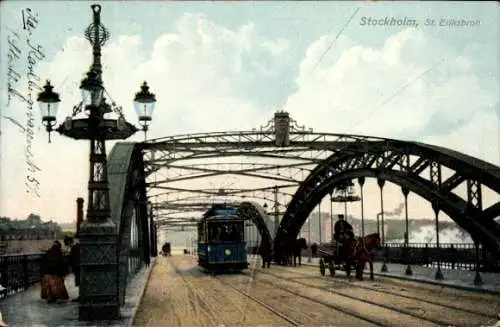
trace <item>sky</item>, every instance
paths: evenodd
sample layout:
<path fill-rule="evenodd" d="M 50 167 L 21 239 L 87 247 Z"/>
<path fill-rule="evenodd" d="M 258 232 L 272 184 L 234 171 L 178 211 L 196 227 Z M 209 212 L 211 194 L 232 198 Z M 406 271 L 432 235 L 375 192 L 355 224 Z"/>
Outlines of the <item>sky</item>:
<path fill-rule="evenodd" d="M 158 98 L 149 134 L 150 138 L 189 133 L 232 130 L 248 130 L 265 124 L 276 110 L 285 110 L 301 124 L 320 132 L 362 134 L 436 144 L 500 165 L 499 36 L 499 6 L 494 2 L 471 3 L 461 2 L 272 2 L 214 2 L 104 1 L 100 19 L 111 34 L 103 49 L 103 78 L 106 89 L 113 101 L 122 106 L 127 120 L 137 126 L 137 118 L 133 109 L 133 97 L 145 79 Z M 91 63 L 91 46 L 82 33 L 91 21 L 91 1 L 4 1 L 1 5 L 1 45 L 13 43 L 19 48 L 19 58 L 15 58 L 13 46 L 1 46 L 0 123 L 0 216 L 23 218 L 32 212 L 61 223 L 75 220 L 77 197 L 87 198 L 89 144 L 53 133 L 50 145 L 36 103 L 31 108 L 16 95 L 8 92 L 9 85 L 25 97 L 36 99 L 37 88 L 48 78 L 62 98 L 57 120 L 61 123 L 80 100 L 79 84 Z M 380 207 L 376 182 L 366 186 L 365 214 L 374 218 Z M 432 216 L 431 205 L 414 195 L 410 195 L 410 217 Z M 386 186 L 388 210 L 398 207 L 402 199 L 398 186 Z M 375 26 L 366 22 L 370 19 L 389 21 L 393 18 L 417 22 L 412 26 Z M 474 26 L 443 26 L 442 18 L 477 22 Z M 128 141 L 142 141 L 144 135 L 137 133 Z M 498 195 L 490 195 L 490 201 L 498 200 Z M 359 204 L 353 204 L 351 210 L 359 210 Z M 114 143 L 107 142 L 108 153 Z M 30 53 L 30 45 L 39 51 Z M 21 77 L 15 82 L 15 72 Z"/>

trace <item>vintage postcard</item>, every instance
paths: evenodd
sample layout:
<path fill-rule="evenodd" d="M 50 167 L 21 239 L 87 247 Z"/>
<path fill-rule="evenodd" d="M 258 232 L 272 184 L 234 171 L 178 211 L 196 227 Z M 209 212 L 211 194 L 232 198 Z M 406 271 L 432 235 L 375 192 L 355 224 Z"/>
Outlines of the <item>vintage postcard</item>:
<path fill-rule="evenodd" d="M 212 326 L 339 326 L 500 326 L 500 34 L 498 2 L 353 1 L 6 1 L 0 3 L 0 326 L 116 326 L 181 327 Z"/>

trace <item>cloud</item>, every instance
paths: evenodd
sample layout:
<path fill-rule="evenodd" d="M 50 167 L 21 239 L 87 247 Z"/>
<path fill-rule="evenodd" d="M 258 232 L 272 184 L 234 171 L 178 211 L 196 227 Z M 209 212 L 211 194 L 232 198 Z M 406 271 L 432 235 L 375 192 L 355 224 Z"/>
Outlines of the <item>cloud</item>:
<path fill-rule="evenodd" d="M 272 39 L 262 36 L 254 24 L 246 24 L 232 30 L 211 21 L 201 14 L 184 14 L 177 23 L 175 30 L 167 31 L 156 39 L 152 45 L 144 45 L 139 35 L 114 35 L 103 48 L 103 78 L 108 94 L 108 102 L 115 102 L 123 107 L 127 120 L 136 124 L 136 116 L 131 103 L 143 80 L 147 80 L 158 101 L 149 134 L 151 138 L 191 132 L 250 129 L 268 120 L 268 110 L 256 91 L 262 87 L 262 81 L 279 75 L 286 67 L 288 42 L 282 39 Z M 52 144 L 48 144 L 44 129 L 37 127 L 35 144 L 33 145 L 36 162 L 43 172 L 38 175 L 41 198 L 35 198 L 26 194 L 23 186 L 26 176 L 24 161 L 24 135 L 18 132 L 18 127 L 2 119 L 2 168 L 2 189 L 2 214 L 22 217 L 32 212 L 38 212 L 44 217 L 56 217 L 61 220 L 73 220 L 74 200 L 79 196 L 86 198 L 88 175 L 88 142 L 80 142 L 57 135 L 52 136 Z M 37 72 L 44 79 L 50 79 L 61 99 L 58 121 L 62 121 L 81 100 L 79 88 L 80 82 L 91 63 L 92 51 L 89 42 L 80 36 L 72 36 L 67 39 L 63 46 L 51 60 L 39 64 Z M 25 108 L 21 105 L 13 105 L 8 110 L 8 115 L 24 123 Z M 41 125 L 38 109 L 34 107 L 37 126 Z M 143 140 L 140 133 L 130 140 Z M 107 142 L 108 153 L 115 142 Z M 27 85 L 24 80 L 18 85 Z M 8 165 L 14 161 L 19 165 Z"/>
<path fill-rule="evenodd" d="M 499 164 L 498 111 L 497 74 L 486 79 L 473 73 L 477 62 L 417 30 L 404 30 L 387 39 L 381 46 L 364 46 L 346 37 L 341 37 L 318 65 L 316 64 L 333 40 L 333 35 L 324 36 L 312 42 L 300 63 L 290 61 L 291 41 L 264 37 L 255 24 L 248 24 L 232 29 L 219 25 L 200 14 L 185 14 L 178 21 L 175 28 L 159 36 L 152 45 L 144 44 L 139 35 L 116 35 L 103 48 L 103 79 L 111 99 L 123 107 L 127 120 L 136 124 L 132 103 L 133 98 L 143 80 L 147 80 L 158 101 L 149 136 L 153 138 L 204 131 L 249 130 L 265 123 L 271 116 L 278 84 L 284 73 L 299 67 L 299 74 L 296 79 L 297 91 L 289 96 L 285 107 L 298 122 L 321 132 L 356 133 L 417 140 L 449 147 Z M 40 174 L 41 200 L 24 195 L 25 166 L 8 164 L 24 161 L 23 137 L 13 125 L 2 121 L 2 163 L 1 179 L 2 213 L 13 216 L 38 212 L 44 217 L 55 217 L 60 220 L 72 221 L 76 197 L 87 195 L 89 143 L 76 141 L 54 134 L 52 144 L 48 144 L 43 128 L 38 131 L 34 147 L 37 163 L 44 172 Z M 73 36 L 68 39 L 52 60 L 40 65 L 39 76 L 50 78 L 61 98 L 59 121 L 80 101 L 79 83 L 90 64 L 92 54 L 89 44 L 83 37 Z M 11 114 L 22 120 L 24 108 L 9 108 Z M 413 83 L 385 104 L 386 100 L 405 85 Z M 394 191 L 394 207 L 400 202 L 399 192 Z M 373 212 L 379 209 L 378 199 L 372 201 Z M 142 140 L 143 135 L 136 135 L 129 140 Z M 107 142 L 108 153 L 114 143 Z M 421 74 L 433 67 L 426 75 Z"/>
<path fill-rule="evenodd" d="M 473 72 L 474 64 L 472 60 L 464 56 L 441 41 L 433 39 L 417 29 L 405 29 L 387 39 L 379 48 L 366 47 L 342 36 L 317 68 L 312 70 L 333 40 L 333 36 L 325 36 L 311 44 L 300 65 L 300 74 L 296 80 L 299 90 L 289 97 L 286 108 L 300 122 L 319 131 L 360 134 L 434 142 L 479 157 L 496 164 L 500 162 L 498 147 L 498 120 L 494 116 L 499 104 L 498 88 L 498 73 L 490 75 L 487 80 Z M 477 144 L 475 135 L 485 140 Z M 463 134 L 470 136 L 466 141 Z"/>

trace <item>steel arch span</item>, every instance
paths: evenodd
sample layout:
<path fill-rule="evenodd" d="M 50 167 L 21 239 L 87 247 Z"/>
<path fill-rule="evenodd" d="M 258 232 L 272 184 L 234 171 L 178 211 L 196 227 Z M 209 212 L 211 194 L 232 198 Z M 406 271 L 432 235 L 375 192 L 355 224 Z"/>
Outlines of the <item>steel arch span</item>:
<path fill-rule="evenodd" d="M 252 221 L 256 226 L 261 236 L 262 240 L 260 246 L 270 250 L 272 247 L 272 237 L 268 227 L 272 226 L 272 222 L 269 218 L 264 208 L 258 203 L 249 201 L 246 201 L 239 204 L 238 213 L 241 217 L 245 218 Z"/>
<path fill-rule="evenodd" d="M 109 154 L 108 165 L 108 171 L 110 190 L 111 217 L 117 227 L 118 232 L 116 245 L 118 262 L 118 285 L 120 301 L 124 304 L 126 287 L 129 277 L 133 276 L 144 264 L 149 265 L 151 256 L 156 255 L 155 233 L 154 225 L 150 224 L 149 219 L 144 168 L 140 144 L 126 142 L 128 143 L 116 143 Z"/>
<path fill-rule="evenodd" d="M 500 255 L 500 224 L 493 219 L 500 215 L 500 200 L 487 208 L 483 208 L 482 193 L 483 185 L 500 195 L 500 167 L 461 153 L 445 148 L 421 143 L 392 140 L 380 142 L 363 141 L 351 144 L 327 158 L 313 170 L 300 186 L 289 204 L 275 238 L 275 247 L 283 240 L 296 238 L 308 216 L 321 199 L 329 193 L 336 184 L 343 181 L 360 177 L 372 177 L 393 182 L 414 192 L 433 204 L 433 209 L 443 211 L 460 226 L 469 232 L 473 238 L 479 240 L 488 250 Z M 452 192 L 464 181 L 467 185 L 467 195 L 465 199 Z M 444 179 L 441 172 L 445 168 L 455 171 L 450 177 Z M 421 175 L 427 168 L 429 172 L 427 179 Z"/>

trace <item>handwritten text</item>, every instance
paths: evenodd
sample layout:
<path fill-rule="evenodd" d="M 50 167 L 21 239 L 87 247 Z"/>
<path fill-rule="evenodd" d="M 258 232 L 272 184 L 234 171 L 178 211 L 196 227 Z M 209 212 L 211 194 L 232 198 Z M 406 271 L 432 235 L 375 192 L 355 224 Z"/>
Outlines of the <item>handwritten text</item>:
<path fill-rule="evenodd" d="M 25 106 L 25 121 L 24 126 L 11 117 L 5 117 L 21 128 L 21 130 L 25 135 L 25 150 L 24 152 L 27 169 L 27 173 L 25 179 L 26 192 L 35 196 L 39 197 L 40 183 L 36 175 L 42 171 L 36 163 L 33 148 L 33 144 L 35 137 L 35 123 L 34 106 L 36 102 L 36 95 L 43 90 L 41 86 L 41 79 L 36 72 L 36 67 L 39 62 L 45 58 L 42 46 L 33 39 L 33 33 L 36 29 L 38 25 L 38 14 L 29 8 L 22 10 L 22 28 L 25 32 L 25 37 L 23 38 L 21 32 L 10 29 L 7 37 L 8 45 L 7 64 L 8 62 L 7 77 L 7 86 L 8 92 L 7 107 L 14 101 L 21 103 Z M 27 87 L 23 92 L 20 87 L 19 82 L 24 76 L 27 82 Z M 25 59 L 25 67 L 24 71 L 17 70 L 20 59 Z M 25 53 L 23 55 L 23 49 L 25 49 Z"/>

